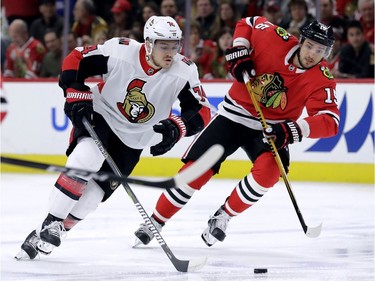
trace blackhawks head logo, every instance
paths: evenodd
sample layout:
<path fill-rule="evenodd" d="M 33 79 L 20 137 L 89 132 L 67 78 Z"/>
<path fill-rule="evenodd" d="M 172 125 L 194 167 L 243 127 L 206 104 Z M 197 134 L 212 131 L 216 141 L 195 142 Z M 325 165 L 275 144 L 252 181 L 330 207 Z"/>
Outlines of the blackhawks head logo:
<path fill-rule="evenodd" d="M 271 107 L 274 108 L 280 107 L 282 111 L 285 110 L 287 103 L 287 97 L 286 93 L 288 90 L 284 85 L 284 81 L 282 77 L 277 73 L 272 74 L 264 74 L 256 77 L 252 84 L 255 95 L 257 100 L 267 108 Z"/>
<path fill-rule="evenodd" d="M 120 111 L 130 122 L 135 123 L 143 123 L 151 119 L 154 114 L 155 110 L 153 105 L 147 101 L 145 94 L 141 92 L 143 87 L 146 82 L 138 79 L 133 79 L 129 84 L 127 89 L 127 93 L 123 102 L 123 103 L 118 102 L 117 106 Z"/>

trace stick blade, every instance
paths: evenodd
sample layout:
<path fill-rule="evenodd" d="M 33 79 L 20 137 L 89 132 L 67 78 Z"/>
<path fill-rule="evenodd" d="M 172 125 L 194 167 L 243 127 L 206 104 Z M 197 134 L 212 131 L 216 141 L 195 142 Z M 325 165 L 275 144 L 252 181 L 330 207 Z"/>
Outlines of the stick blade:
<path fill-rule="evenodd" d="M 309 238 L 315 238 L 319 236 L 321 232 L 322 226 L 322 222 L 320 225 L 313 227 L 308 227 L 305 233 Z"/>
<path fill-rule="evenodd" d="M 202 175 L 214 165 L 215 165 L 217 161 L 221 158 L 224 153 L 224 149 L 222 145 L 216 144 L 211 147 L 196 161 L 186 169 L 178 173 L 174 178 L 177 186 L 182 185 L 180 184 L 188 183 L 196 179 Z"/>
<path fill-rule="evenodd" d="M 204 267 L 207 261 L 207 257 L 202 257 L 204 258 L 193 259 L 195 260 L 190 260 L 189 263 L 188 267 L 187 272 L 193 272 L 199 270 Z"/>

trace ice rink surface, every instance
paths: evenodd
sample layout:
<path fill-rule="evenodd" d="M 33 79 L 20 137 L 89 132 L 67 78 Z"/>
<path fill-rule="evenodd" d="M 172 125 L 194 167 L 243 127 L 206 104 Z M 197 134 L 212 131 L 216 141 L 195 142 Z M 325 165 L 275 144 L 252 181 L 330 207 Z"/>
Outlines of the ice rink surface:
<path fill-rule="evenodd" d="M 200 271 L 189 273 L 177 272 L 155 239 L 146 247 L 133 249 L 134 233 L 143 219 L 124 190 L 121 186 L 111 198 L 72 230 L 63 241 L 61 246 L 48 256 L 42 255 L 34 261 L 17 261 L 13 258 L 25 238 L 46 216 L 49 193 L 56 179 L 57 175 L 37 175 L 1 174 L 1 281 L 18 280 L 74 281 L 155 280 L 159 281 L 190 280 L 220 281 L 224 280 L 239 281 L 250 280 L 269 281 L 274 280 L 297 281 L 361 281 L 374 280 L 374 185 L 311 183 L 292 182 L 292 188 L 307 225 L 316 226 L 323 221 L 323 229 L 319 238 L 308 238 L 303 232 L 284 184 L 280 182 L 254 206 L 230 221 L 225 241 L 208 248 L 200 238 L 210 216 L 215 212 L 232 190 L 237 180 L 211 180 L 201 191 L 197 192 L 186 206 L 166 224 L 161 234 L 178 259 L 208 258 L 207 264 Z M 155 203 L 162 190 L 132 185 L 133 190 L 150 216 Z M 268 274 L 254 274 L 254 268 L 268 268 Z"/>

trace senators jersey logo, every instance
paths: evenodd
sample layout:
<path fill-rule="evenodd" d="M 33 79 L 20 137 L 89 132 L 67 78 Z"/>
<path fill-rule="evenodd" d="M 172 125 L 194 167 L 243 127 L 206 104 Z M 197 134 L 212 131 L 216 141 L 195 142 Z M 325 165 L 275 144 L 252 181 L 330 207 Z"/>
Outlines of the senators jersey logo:
<path fill-rule="evenodd" d="M 273 74 L 264 74 L 256 77 L 254 81 L 252 82 L 253 90 L 255 94 L 257 101 L 264 105 L 265 107 L 270 108 L 270 107 L 275 108 L 280 107 L 282 111 L 286 109 L 287 103 L 287 97 L 286 93 L 288 90 L 284 85 L 284 80 L 278 72 Z"/>
<path fill-rule="evenodd" d="M 118 102 L 117 106 L 121 113 L 126 117 L 129 122 L 134 123 L 142 123 L 146 122 L 152 118 L 155 112 L 155 109 L 153 105 L 147 101 L 145 94 L 141 92 L 143 87 L 146 82 L 142 80 L 138 79 L 133 79 L 129 84 L 127 88 L 127 93 L 123 102 L 122 103 Z"/>

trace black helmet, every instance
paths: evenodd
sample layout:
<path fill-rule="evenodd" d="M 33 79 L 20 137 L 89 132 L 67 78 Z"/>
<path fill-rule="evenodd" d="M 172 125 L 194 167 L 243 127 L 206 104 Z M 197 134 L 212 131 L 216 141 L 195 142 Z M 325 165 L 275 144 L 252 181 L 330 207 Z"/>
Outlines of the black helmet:
<path fill-rule="evenodd" d="M 332 27 L 324 25 L 316 20 L 314 20 L 314 21 L 305 25 L 300 28 L 301 42 L 303 42 L 303 40 L 307 38 L 323 45 L 331 48 L 333 46 L 334 42 L 334 35 Z"/>

